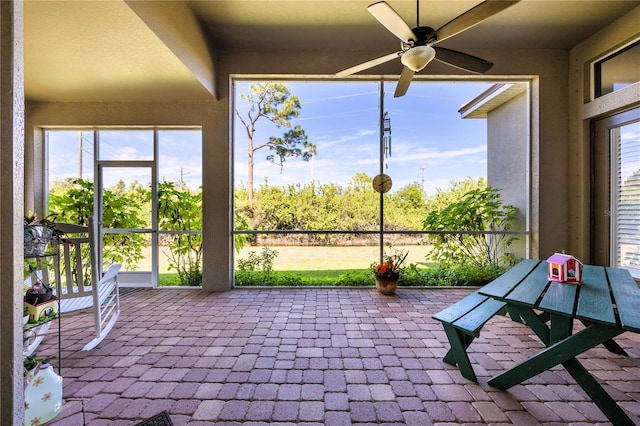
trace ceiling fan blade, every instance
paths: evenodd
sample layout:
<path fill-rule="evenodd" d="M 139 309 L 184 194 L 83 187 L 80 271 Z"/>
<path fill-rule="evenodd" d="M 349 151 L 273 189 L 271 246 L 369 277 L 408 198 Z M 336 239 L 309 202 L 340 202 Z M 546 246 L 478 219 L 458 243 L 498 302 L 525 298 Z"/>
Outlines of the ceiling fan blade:
<path fill-rule="evenodd" d="M 434 34 L 436 39 L 432 44 L 439 43 L 465 30 L 474 26 L 507 8 L 519 2 L 520 0 L 511 1 L 509 0 L 487 0 L 455 18 L 435 31 Z"/>
<path fill-rule="evenodd" d="M 404 96 L 407 91 L 415 73 L 415 72 L 408 67 L 404 66 L 393 97 L 399 97 Z"/>
<path fill-rule="evenodd" d="M 402 41 L 407 42 L 410 40 L 417 41 L 418 39 L 412 30 L 394 9 L 384 1 L 381 1 L 368 6 L 368 10 L 381 24 Z"/>
<path fill-rule="evenodd" d="M 486 73 L 493 65 L 493 63 L 477 57 L 461 52 L 439 47 L 434 47 L 436 54 L 435 59 L 446 64 L 468 71 L 479 73 Z"/>
<path fill-rule="evenodd" d="M 367 69 L 387 62 L 392 60 L 398 58 L 402 52 L 395 52 L 366 62 L 365 62 L 336 73 L 336 77 L 343 77 L 348 76 Z"/>

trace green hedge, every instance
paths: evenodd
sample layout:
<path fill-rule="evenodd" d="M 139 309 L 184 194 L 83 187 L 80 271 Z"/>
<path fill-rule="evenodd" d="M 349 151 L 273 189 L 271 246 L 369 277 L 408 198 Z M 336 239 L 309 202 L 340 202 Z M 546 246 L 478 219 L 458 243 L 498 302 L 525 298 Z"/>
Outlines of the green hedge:
<path fill-rule="evenodd" d="M 371 270 L 343 270 L 341 271 L 270 271 L 268 275 L 258 271 L 236 271 L 235 278 L 235 286 L 347 286 L 354 287 L 375 285 L 373 274 Z M 402 272 L 398 286 L 481 286 L 493 280 L 504 273 L 505 269 L 501 267 L 492 265 L 482 267 L 467 265 L 444 267 L 422 268 L 413 264 Z"/>

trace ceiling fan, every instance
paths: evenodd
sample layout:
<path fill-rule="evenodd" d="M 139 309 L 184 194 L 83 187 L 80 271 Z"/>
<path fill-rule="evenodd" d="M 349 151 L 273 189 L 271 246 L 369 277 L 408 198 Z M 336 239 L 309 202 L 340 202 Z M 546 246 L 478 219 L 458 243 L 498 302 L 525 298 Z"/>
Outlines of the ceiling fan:
<path fill-rule="evenodd" d="M 394 9 L 386 1 L 381 1 L 371 4 L 367 9 L 384 27 L 401 40 L 401 50 L 357 65 L 336 73 L 336 77 L 344 77 L 390 61 L 399 57 L 404 66 L 393 97 L 399 97 L 405 94 L 415 74 L 425 68 L 430 61 L 434 59 L 458 68 L 476 73 L 486 73 L 494 64 L 490 62 L 462 52 L 433 46 L 472 27 L 520 1 L 496 0 L 488 0 L 481 3 L 450 21 L 435 31 L 432 27 L 419 26 L 419 0 L 417 4 L 418 21 L 416 28 L 411 29 Z"/>

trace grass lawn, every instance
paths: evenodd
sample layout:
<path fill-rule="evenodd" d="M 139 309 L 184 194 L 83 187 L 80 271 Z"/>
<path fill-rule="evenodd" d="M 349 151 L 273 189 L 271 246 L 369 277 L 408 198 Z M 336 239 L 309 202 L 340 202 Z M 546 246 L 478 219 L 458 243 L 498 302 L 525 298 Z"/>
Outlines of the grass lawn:
<path fill-rule="evenodd" d="M 377 262 L 379 254 L 378 246 L 306 246 L 302 247 L 292 246 L 271 246 L 270 249 L 279 252 L 274 261 L 274 270 L 281 271 L 311 271 L 334 270 L 368 269 L 372 263 Z M 432 246 L 428 245 L 413 245 L 409 246 L 400 246 L 396 248 L 409 252 L 405 264 L 424 262 L 426 254 L 431 250 Z M 143 258 L 138 264 L 138 271 L 149 271 L 151 267 L 151 249 L 148 247 L 143 249 Z M 159 262 L 159 274 L 169 273 L 166 253 L 170 253 L 168 247 L 160 247 Z M 259 255 L 262 247 L 248 247 L 243 248 L 239 253 L 234 253 L 236 264 L 238 259 L 246 259 L 252 251 Z"/>
<path fill-rule="evenodd" d="M 323 246 L 304 247 L 290 246 L 273 246 L 269 249 L 279 252 L 274 261 L 274 270 L 279 271 L 332 271 L 342 271 L 356 269 L 369 269 L 371 264 L 378 261 L 379 251 L 378 246 L 335 246 L 331 247 Z M 411 263 L 425 262 L 425 256 L 433 247 L 429 245 L 397 246 L 396 248 L 409 252 L 405 262 L 407 266 Z M 236 264 L 238 259 L 246 259 L 252 251 L 259 255 L 263 247 L 245 247 L 240 252 L 235 254 Z"/>
<path fill-rule="evenodd" d="M 325 280 L 332 281 L 344 275 L 357 275 L 370 274 L 372 264 L 378 261 L 379 251 L 378 246 L 302 246 L 273 246 L 268 248 L 276 251 L 277 255 L 273 263 L 273 270 L 312 284 Z M 159 276 L 160 285 L 170 286 L 180 285 L 177 275 L 168 270 L 166 259 L 167 247 L 161 247 L 160 255 Z M 424 263 L 426 254 L 431 250 L 431 246 L 412 245 L 412 246 L 393 247 L 409 252 L 404 266 L 414 263 Z M 239 259 L 247 259 L 251 252 L 259 256 L 263 247 L 248 247 L 243 248 L 239 253 L 234 253 L 236 266 Z M 139 264 L 139 270 L 150 270 L 150 247 L 142 253 L 146 256 Z"/>

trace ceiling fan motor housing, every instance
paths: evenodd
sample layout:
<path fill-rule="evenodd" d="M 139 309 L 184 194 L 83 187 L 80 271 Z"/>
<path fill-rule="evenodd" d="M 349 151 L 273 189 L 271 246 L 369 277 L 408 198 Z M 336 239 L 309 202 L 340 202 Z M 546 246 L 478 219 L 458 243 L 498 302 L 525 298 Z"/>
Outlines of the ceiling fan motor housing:
<path fill-rule="evenodd" d="M 435 31 L 432 27 L 420 26 L 422 27 L 417 27 L 412 29 L 413 33 L 414 33 L 418 40 L 413 40 L 413 46 L 417 46 L 424 45 L 431 43 L 436 40 L 434 36 Z"/>

